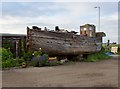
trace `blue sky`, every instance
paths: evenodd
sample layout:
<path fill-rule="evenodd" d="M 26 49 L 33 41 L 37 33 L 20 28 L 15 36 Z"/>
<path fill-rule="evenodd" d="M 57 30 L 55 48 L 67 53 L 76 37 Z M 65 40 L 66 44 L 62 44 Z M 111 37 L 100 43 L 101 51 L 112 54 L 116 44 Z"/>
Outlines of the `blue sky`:
<path fill-rule="evenodd" d="M 26 34 L 26 28 L 27 26 L 31 27 L 33 25 L 40 26 L 38 27 L 44 28 L 45 26 L 50 29 L 52 30 L 57 24 L 60 28 L 64 28 L 70 31 L 73 30 L 79 32 L 80 26 L 87 23 L 96 25 L 96 31 L 98 31 L 98 9 L 93 8 L 96 6 L 100 6 L 101 8 L 101 27 L 100 31 L 101 31 L 105 32 L 107 36 L 104 38 L 104 42 L 107 42 L 108 38 L 109 40 L 110 38 L 111 42 L 118 42 L 118 3 L 116 2 L 2 2 L 2 16 L 0 19 L 0 25 L 2 25 L 1 30 L 0 28 L 0 33 L 7 33 L 22 34 Z"/>

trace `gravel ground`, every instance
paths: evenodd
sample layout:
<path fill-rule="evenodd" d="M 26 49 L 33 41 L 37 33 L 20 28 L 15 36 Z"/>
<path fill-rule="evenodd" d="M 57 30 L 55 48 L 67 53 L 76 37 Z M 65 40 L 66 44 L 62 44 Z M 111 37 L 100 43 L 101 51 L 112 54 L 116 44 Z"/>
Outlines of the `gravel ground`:
<path fill-rule="evenodd" d="M 2 71 L 2 86 L 5 87 L 118 87 L 118 59 L 119 58 L 115 57 L 108 60 L 101 61 L 97 62 L 78 62 L 73 64 L 57 66 L 49 67 L 42 67 L 36 68 L 38 67 L 32 67 L 20 69 L 14 69 Z"/>

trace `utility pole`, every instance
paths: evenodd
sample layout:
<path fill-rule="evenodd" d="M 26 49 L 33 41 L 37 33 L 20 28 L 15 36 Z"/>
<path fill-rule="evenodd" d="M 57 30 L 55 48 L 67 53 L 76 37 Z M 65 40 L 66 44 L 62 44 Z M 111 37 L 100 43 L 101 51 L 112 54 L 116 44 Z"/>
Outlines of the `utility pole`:
<path fill-rule="evenodd" d="M 98 8 L 98 14 L 99 12 L 98 17 L 98 31 L 100 31 L 100 7 L 96 7 L 98 6 L 94 7 L 94 8 Z"/>

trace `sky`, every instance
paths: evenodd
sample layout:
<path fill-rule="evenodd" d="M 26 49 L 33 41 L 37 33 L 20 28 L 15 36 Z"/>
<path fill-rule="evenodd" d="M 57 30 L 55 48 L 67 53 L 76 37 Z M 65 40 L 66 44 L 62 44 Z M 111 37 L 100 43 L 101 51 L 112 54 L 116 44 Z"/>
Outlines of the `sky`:
<path fill-rule="evenodd" d="M 60 26 L 58 27 L 62 29 L 66 29 L 69 31 L 74 30 L 78 32 L 80 31 L 80 26 L 86 24 L 92 24 L 96 26 L 96 30 L 98 33 L 98 8 L 94 8 L 95 6 L 99 6 L 100 8 L 100 32 L 104 32 L 106 33 L 106 37 L 104 37 L 103 41 L 104 43 L 108 41 L 106 40 L 110 40 L 112 42 L 117 42 L 118 44 L 118 2 L 113 2 L 110 0 L 111 2 L 69 2 L 60 1 L 56 2 L 54 0 L 50 2 L 41 2 L 35 1 L 31 0 L 33 1 L 23 2 L 1 2 L 0 5 L 1 7 L 0 11 L 2 12 L 0 18 L 0 33 L 5 33 L 22 34 L 26 34 L 27 32 L 26 28 L 27 26 L 31 28 L 33 26 L 37 26 L 43 29 L 46 27 L 52 30 L 53 30 L 55 26 Z"/>

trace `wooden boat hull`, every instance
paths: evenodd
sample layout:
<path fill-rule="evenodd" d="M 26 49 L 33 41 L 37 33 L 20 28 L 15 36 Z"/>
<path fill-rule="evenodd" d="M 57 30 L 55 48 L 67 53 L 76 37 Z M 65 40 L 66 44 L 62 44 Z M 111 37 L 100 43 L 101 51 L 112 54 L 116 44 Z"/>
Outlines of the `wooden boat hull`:
<path fill-rule="evenodd" d="M 102 36 L 92 37 L 76 35 L 71 33 L 56 32 L 48 31 L 44 31 L 33 29 L 28 29 L 27 32 L 27 49 L 31 51 L 39 51 L 37 50 L 42 49 L 43 52 L 47 53 L 52 56 L 60 56 L 60 55 L 64 56 L 73 55 L 88 54 L 98 52 L 101 50 L 102 44 Z"/>

